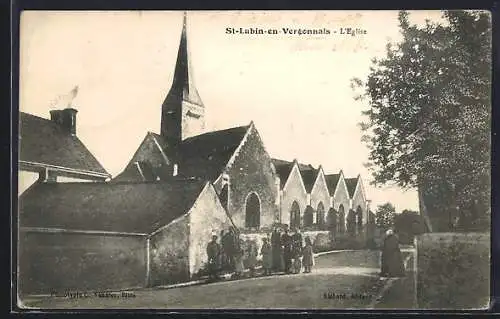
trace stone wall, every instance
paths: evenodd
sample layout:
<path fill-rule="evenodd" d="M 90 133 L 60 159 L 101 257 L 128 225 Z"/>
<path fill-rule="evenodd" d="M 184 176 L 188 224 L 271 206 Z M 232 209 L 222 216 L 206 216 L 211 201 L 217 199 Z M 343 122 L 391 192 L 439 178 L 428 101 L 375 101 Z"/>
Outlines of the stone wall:
<path fill-rule="evenodd" d="M 149 285 L 154 286 L 163 285 L 185 281 L 189 280 L 189 216 L 186 214 L 173 221 L 151 237 L 150 246 L 150 276 Z"/>
<path fill-rule="evenodd" d="M 235 160 L 230 167 L 228 174 L 230 176 L 229 197 L 229 201 L 228 208 L 233 220 L 237 227 L 241 228 L 245 228 L 245 217 L 246 201 L 247 197 L 250 193 L 254 192 L 259 196 L 261 213 L 260 218 L 260 227 L 270 227 L 278 216 L 278 208 L 276 204 L 277 190 L 275 183 L 276 177 L 273 171 L 270 157 L 266 151 L 256 129 L 252 128 L 244 144 L 236 155 Z"/>
<path fill-rule="evenodd" d="M 417 303 L 419 309 L 476 309 L 488 307 L 490 295 L 490 235 L 482 233 L 428 233 L 417 236 L 416 241 L 417 252 L 416 267 Z"/>
<path fill-rule="evenodd" d="M 146 237 L 130 236 L 112 236 L 89 234 L 33 232 L 21 231 L 19 245 L 19 287 L 21 294 L 47 294 L 52 292 L 63 293 L 67 291 L 90 291 L 110 289 L 121 289 L 143 287 L 146 282 Z"/>
<path fill-rule="evenodd" d="M 189 233 L 189 270 L 190 276 L 196 275 L 201 270 L 206 268 L 208 258 L 206 250 L 208 244 L 212 238 L 212 233 L 217 233 L 219 244 L 221 240 L 220 230 L 228 231 L 231 225 L 230 221 L 225 211 L 220 203 L 218 196 L 211 184 L 206 186 L 189 212 L 189 222 L 190 226 Z"/>

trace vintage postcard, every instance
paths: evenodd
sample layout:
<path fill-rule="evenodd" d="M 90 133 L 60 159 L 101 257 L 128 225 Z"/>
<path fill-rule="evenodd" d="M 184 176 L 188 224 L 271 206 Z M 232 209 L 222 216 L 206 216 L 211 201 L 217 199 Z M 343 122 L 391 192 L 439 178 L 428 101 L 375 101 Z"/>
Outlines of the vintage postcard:
<path fill-rule="evenodd" d="M 490 303 L 490 223 L 491 19 L 489 11 L 23 11 L 20 20 L 19 164 L 17 250 L 15 292 L 19 309 L 305 309 L 487 309 Z"/>

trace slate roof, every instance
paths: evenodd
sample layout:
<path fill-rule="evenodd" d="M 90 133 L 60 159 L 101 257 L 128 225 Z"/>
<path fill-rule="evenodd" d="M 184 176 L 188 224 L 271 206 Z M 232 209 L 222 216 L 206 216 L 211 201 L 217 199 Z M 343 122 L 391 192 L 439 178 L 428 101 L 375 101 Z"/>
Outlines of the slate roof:
<path fill-rule="evenodd" d="M 28 113 L 20 112 L 20 133 L 19 146 L 20 160 L 64 167 L 84 171 L 88 171 L 108 175 L 108 173 L 98 161 L 79 139 L 78 137 L 66 132 L 57 124 L 49 120 Z"/>
<path fill-rule="evenodd" d="M 328 189 L 331 196 L 333 196 L 338 183 L 339 183 L 341 173 L 338 174 L 331 174 L 325 175 L 325 178 Z"/>
<path fill-rule="evenodd" d="M 346 178 L 345 180 L 346 184 L 349 194 L 350 197 L 352 198 L 354 194 L 357 184 L 358 180 L 357 176 L 356 178 Z"/>
<path fill-rule="evenodd" d="M 319 170 L 315 169 L 311 166 L 306 168 L 301 168 L 300 171 L 307 193 L 311 192 Z"/>
<path fill-rule="evenodd" d="M 307 164 L 297 163 L 302 178 L 307 191 L 307 192 L 311 192 L 313 186 L 317 175 L 319 171 L 314 168 L 311 164 Z M 276 171 L 280 178 L 280 183 L 281 188 L 283 188 L 290 174 L 293 167 L 293 162 L 273 158 L 272 161 L 276 169 Z"/>
<path fill-rule="evenodd" d="M 214 131 L 192 137 L 185 140 L 180 144 L 179 149 L 180 160 L 179 167 L 179 175 L 186 177 L 196 177 L 213 181 L 218 178 L 242 141 L 250 126 L 247 125 L 223 130 Z"/>
<path fill-rule="evenodd" d="M 24 193 L 20 200 L 20 226 L 25 227 L 38 227 L 80 230 L 106 231 L 140 233 L 150 233 L 188 212 L 195 202 L 206 183 L 194 180 L 179 180 L 165 182 L 89 183 L 42 183 L 35 186 Z"/>
<path fill-rule="evenodd" d="M 293 166 L 293 162 L 290 162 L 282 160 L 276 159 L 272 159 L 272 162 L 275 167 L 276 171 L 276 172 L 280 178 L 280 188 L 283 189 L 286 182 L 292 170 Z"/>

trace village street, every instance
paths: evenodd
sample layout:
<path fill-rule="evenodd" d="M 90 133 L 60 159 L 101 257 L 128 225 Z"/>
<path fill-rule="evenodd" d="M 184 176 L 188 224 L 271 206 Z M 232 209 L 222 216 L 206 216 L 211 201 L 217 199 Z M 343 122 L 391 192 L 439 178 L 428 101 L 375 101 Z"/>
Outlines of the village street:
<path fill-rule="evenodd" d="M 235 308 L 257 309 L 264 308 L 305 309 L 329 309 L 356 308 L 360 309 L 372 307 L 376 298 L 388 280 L 382 280 L 378 277 L 379 267 L 379 251 L 343 251 L 318 256 L 312 274 L 281 275 L 244 279 L 236 281 L 224 281 L 201 285 L 166 289 L 162 288 L 144 289 L 131 291 L 134 297 L 122 298 L 98 297 L 78 298 L 74 299 L 49 297 L 26 300 L 25 304 L 30 307 L 53 308 L 116 308 L 180 309 L 184 308 L 199 309 Z"/>

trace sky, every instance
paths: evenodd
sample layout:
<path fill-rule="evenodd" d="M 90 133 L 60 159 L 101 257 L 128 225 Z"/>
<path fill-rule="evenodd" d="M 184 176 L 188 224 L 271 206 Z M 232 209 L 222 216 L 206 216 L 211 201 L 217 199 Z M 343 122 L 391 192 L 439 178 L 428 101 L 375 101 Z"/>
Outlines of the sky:
<path fill-rule="evenodd" d="M 355 92 L 350 88 L 351 78 L 365 79 L 369 73 L 372 58 L 384 56 L 387 42 L 400 39 L 396 11 L 266 11 L 246 12 L 189 11 L 187 15 L 187 36 L 196 87 L 205 106 L 207 131 L 249 124 L 253 120 L 271 157 L 289 160 L 294 159 L 317 166 L 321 164 L 326 173 L 338 173 L 341 168 L 347 178 L 361 174 L 372 209 L 386 202 L 394 203 L 398 212 L 404 209 L 418 209 L 416 190 L 403 190 L 395 186 L 374 187 L 370 185 L 371 174 L 363 165 L 368 159 L 369 150 L 361 141 L 361 132 L 357 124 L 364 119 L 361 113 L 369 105 L 354 100 Z M 77 135 L 111 175 L 115 176 L 122 171 L 148 131 L 159 133 L 161 105 L 171 85 L 182 25 L 183 12 L 153 11 L 86 12 L 70 11 L 24 11 L 21 17 L 20 38 L 20 110 L 49 119 L 50 109 L 62 108 L 63 97 L 78 85 L 78 93 L 71 104 L 77 109 Z M 227 34 L 226 28 L 241 28 L 271 29 L 329 29 L 331 34 L 311 35 L 267 34 L 263 35 Z M 410 20 L 416 23 L 439 18 L 440 11 L 410 11 Z M 340 34 L 340 28 L 358 28 L 367 32 L 355 36 Z"/>

